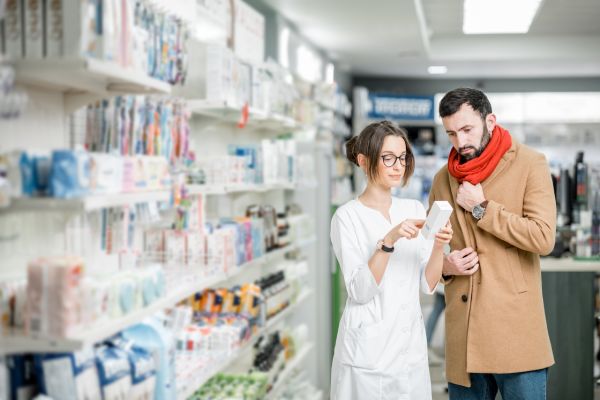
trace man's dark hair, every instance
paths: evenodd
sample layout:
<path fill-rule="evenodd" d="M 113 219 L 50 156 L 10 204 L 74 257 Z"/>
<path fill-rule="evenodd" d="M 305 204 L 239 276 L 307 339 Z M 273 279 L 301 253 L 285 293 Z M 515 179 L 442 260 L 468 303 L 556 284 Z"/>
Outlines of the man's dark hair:
<path fill-rule="evenodd" d="M 483 121 L 488 114 L 492 113 L 492 107 L 486 95 L 481 90 L 470 88 L 457 88 L 447 93 L 442 99 L 439 105 L 439 113 L 441 118 L 450 116 L 457 112 L 463 104 L 467 103 L 476 111 L 480 113 L 482 119 Z"/>

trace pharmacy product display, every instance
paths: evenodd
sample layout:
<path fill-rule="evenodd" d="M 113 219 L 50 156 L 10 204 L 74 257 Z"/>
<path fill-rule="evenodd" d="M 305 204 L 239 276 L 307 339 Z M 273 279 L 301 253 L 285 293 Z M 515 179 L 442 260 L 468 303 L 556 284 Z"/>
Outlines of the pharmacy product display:
<path fill-rule="evenodd" d="M 281 292 L 282 286 L 291 287 L 284 271 L 294 269 L 294 262 L 290 261 L 280 272 L 263 278 L 255 283 L 248 283 L 230 288 L 208 289 L 192 295 L 165 314 L 153 317 L 91 347 L 72 353 L 42 353 L 5 356 L 4 360 L 10 393 L 44 394 L 54 398 L 68 398 L 72 399 L 101 398 L 106 399 L 133 398 L 137 399 L 152 398 L 164 399 L 185 398 L 185 392 L 195 392 L 199 387 L 196 383 L 205 381 L 237 357 L 242 346 L 253 343 L 255 351 L 253 368 L 263 372 L 276 372 L 282 369 L 282 362 L 295 356 L 298 346 L 303 346 L 306 341 L 306 327 L 300 327 L 280 338 L 277 332 L 271 334 L 266 343 L 261 332 L 268 332 L 272 316 L 267 315 L 266 299 L 272 304 L 274 294 Z M 76 319 L 73 309 L 63 307 L 63 314 L 55 316 L 64 324 L 36 319 L 38 326 L 64 326 L 65 318 Z M 291 290 L 285 297 L 277 297 L 282 309 L 297 301 Z M 259 394 L 268 391 L 267 383 L 275 379 L 266 373 L 262 388 L 255 388 Z M 80 266 L 70 260 L 63 260 L 63 266 L 71 266 L 70 275 L 76 274 Z M 27 311 L 32 307 L 34 315 L 42 305 L 30 304 L 28 296 Z M 48 294 L 50 304 L 54 304 L 57 295 Z M 252 378 L 242 380 L 246 389 Z M 300 291 L 300 285 L 295 285 L 296 290 Z"/>
<path fill-rule="evenodd" d="M 7 56 L 15 60 L 57 61 L 61 59 L 90 58 L 107 61 L 128 69 L 135 70 L 159 80 L 174 84 L 183 82 L 186 74 L 186 55 L 185 44 L 188 30 L 178 19 L 154 6 L 152 1 L 139 0 L 123 2 L 119 0 L 111 0 L 100 3 L 71 0 L 45 1 L 35 0 L 26 2 L 20 1 L 7 1 L 3 42 Z"/>

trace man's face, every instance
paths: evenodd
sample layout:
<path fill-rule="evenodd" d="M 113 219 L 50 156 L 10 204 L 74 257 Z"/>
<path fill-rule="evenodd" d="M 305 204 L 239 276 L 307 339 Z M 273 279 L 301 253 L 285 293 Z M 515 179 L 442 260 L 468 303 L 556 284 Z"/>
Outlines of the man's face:
<path fill-rule="evenodd" d="M 491 137 L 490 133 L 493 129 L 495 125 L 495 115 L 489 114 L 483 122 L 481 115 L 468 104 L 464 103 L 457 112 L 449 116 L 442 118 L 443 124 L 454 148 L 459 154 L 463 162 L 479 157 L 489 142 Z"/>

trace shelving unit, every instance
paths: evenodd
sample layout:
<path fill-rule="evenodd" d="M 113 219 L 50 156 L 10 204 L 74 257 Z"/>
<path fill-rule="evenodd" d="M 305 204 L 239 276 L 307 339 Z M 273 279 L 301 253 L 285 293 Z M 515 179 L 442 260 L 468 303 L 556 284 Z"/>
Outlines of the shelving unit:
<path fill-rule="evenodd" d="M 209 372 L 199 377 L 198 380 L 180 389 L 176 399 L 181 400 L 186 400 L 201 387 L 213 376 L 228 369 L 231 366 L 248 355 L 259 337 L 270 332 L 283 320 L 292 314 L 313 292 L 309 289 L 305 289 L 298 297 L 296 301 L 274 317 L 268 320 L 265 326 L 257 330 L 252 336 L 252 338 L 245 342 L 230 358 L 218 362 L 215 367 Z M 306 345 L 298 355 L 302 355 L 303 359 L 313 347 Z M 296 362 L 296 357 L 293 361 Z"/>
<path fill-rule="evenodd" d="M 130 68 L 126 68 L 114 62 L 92 58 L 75 57 L 35 60 L 20 59 L 15 62 L 16 79 L 19 84 L 30 85 L 65 93 L 65 108 L 67 112 L 72 111 L 85 104 L 96 99 L 106 96 L 126 93 L 131 94 L 169 94 L 171 90 L 171 84 L 148 76 L 143 72 Z"/>
<path fill-rule="evenodd" d="M 276 400 L 280 394 L 285 384 L 289 379 L 292 375 L 295 369 L 299 367 L 313 349 L 315 344 L 309 342 L 303 346 L 301 350 L 291 359 L 285 367 L 279 374 L 276 382 L 265 398 L 265 400 Z"/>
<path fill-rule="evenodd" d="M 11 204 L 9 208 L 5 209 L 0 209 L 0 212 L 26 212 L 45 211 L 84 212 L 88 212 L 105 208 L 116 207 L 149 202 L 166 202 L 171 200 L 171 191 L 167 190 L 156 191 L 92 195 L 79 198 L 70 199 L 66 199 L 47 197 L 16 198 L 11 200 Z"/>
<path fill-rule="evenodd" d="M 223 195 L 249 192 L 262 193 L 274 190 L 292 190 L 296 189 L 296 185 L 291 183 L 283 183 L 279 184 L 258 184 L 254 185 L 250 184 L 226 185 L 222 186 L 204 185 L 187 185 L 187 189 L 191 195 L 201 194 L 206 195 Z"/>
<path fill-rule="evenodd" d="M 188 106 L 191 113 L 195 115 L 213 118 L 232 124 L 236 124 L 240 121 L 242 114 L 242 108 L 225 103 L 215 102 L 204 100 L 188 100 Z M 261 110 L 250 107 L 249 112 L 248 119 L 246 127 L 253 129 L 276 130 L 288 129 L 293 130 L 301 128 L 300 124 L 292 118 L 277 114 L 269 114 Z"/>
<path fill-rule="evenodd" d="M 69 338 L 58 338 L 28 337 L 22 332 L 13 332 L 0 337 L 0 354 L 12 354 L 26 352 L 71 352 L 99 342 L 134 324 L 142 322 L 146 318 L 165 308 L 171 307 L 190 296 L 207 288 L 220 285 L 253 268 L 267 264 L 279 258 L 286 253 L 293 251 L 313 243 L 317 238 L 308 238 L 298 243 L 268 253 L 263 256 L 239 266 L 229 274 L 222 274 L 209 278 L 204 281 L 194 281 L 156 301 L 147 307 L 133 312 L 120 318 L 102 321 L 98 326 L 82 327 Z"/>

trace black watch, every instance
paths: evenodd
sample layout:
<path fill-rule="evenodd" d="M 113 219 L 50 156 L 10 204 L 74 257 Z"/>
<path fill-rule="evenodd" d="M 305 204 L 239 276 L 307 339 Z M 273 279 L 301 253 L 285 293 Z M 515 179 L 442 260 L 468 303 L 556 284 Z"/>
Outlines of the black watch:
<path fill-rule="evenodd" d="M 393 253 L 394 251 L 394 247 L 388 247 L 384 244 L 383 240 L 379 240 L 377 244 L 377 248 L 382 251 L 389 253 Z"/>

